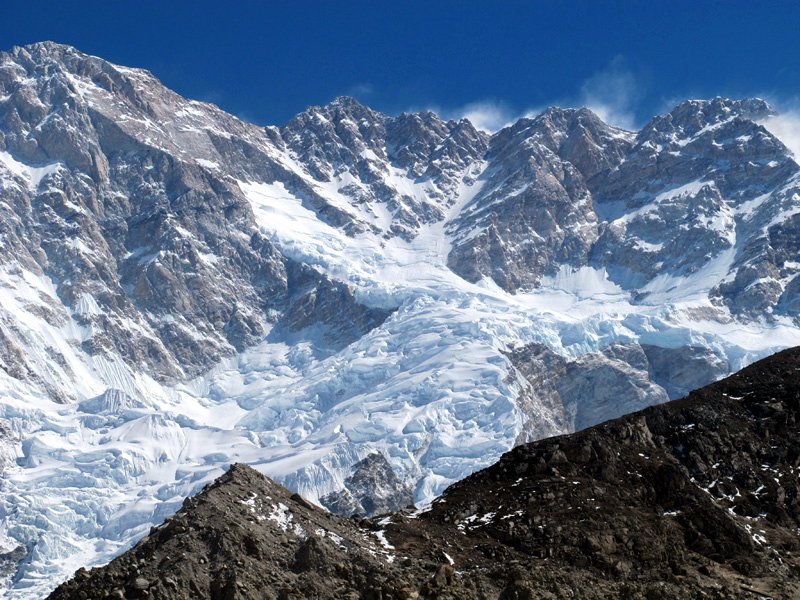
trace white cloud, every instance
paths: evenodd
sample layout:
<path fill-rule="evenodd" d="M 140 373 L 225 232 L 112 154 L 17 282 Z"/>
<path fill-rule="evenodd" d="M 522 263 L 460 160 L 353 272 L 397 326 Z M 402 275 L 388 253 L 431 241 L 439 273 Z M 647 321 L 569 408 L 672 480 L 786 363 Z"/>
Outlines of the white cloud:
<path fill-rule="evenodd" d="M 370 96 L 374 94 L 375 90 L 374 86 L 370 83 L 366 82 L 363 82 L 352 85 L 345 94 L 346 96 L 359 97 L 365 97 Z"/>
<path fill-rule="evenodd" d="M 461 107 L 449 109 L 432 108 L 428 109 L 437 114 L 442 118 L 458 120 L 464 118 L 468 119 L 476 128 L 490 133 L 494 133 L 511 124 L 518 118 L 515 112 L 502 102 L 487 99 L 469 103 Z"/>
<path fill-rule="evenodd" d="M 641 83 L 626 65 L 624 58 L 619 56 L 611 61 L 606 68 L 594 74 L 581 85 L 577 98 L 556 100 L 549 105 L 562 106 L 586 106 L 609 124 L 629 130 L 637 129 L 635 110 L 643 96 Z M 452 110 L 431 109 L 444 118 L 467 118 L 479 129 L 493 133 L 515 122 L 520 118 L 536 116 L 542 112 L 542 108 L 533 108 L 523 111 L 515 110 L 504 103 L 494 100 L 480 100 Z"/>
<path fill-rule="evenodd" d="M 782 111 L 776 116 L 771 117 L 761 122 L 764 127 L 788 147 L 794 155 L 796 161 L 800 163 L 800 108 L 795 108 Z"/>
<path fill-rule="evenodd" d="M 593 75 L 582 84 L 580 94 L 580 104 L 587 107 L 609 124 L 626 129 L 632 130 L 637 128 L 635 109 L 642 96 L 641 84 L 634 75 L 627 67 L 623 57 L 619 56 L 611 61 L 607 67 Z"/>
<path fill-rule="evenodd" d="M 546 106 L 577 107 L 586 106 L 609 124 L 629 130 L 637 130 L 636 108 L 643 97 L 642 84 L 628 67 L 622 56 L 617 56 L 603 69 L 594 74 L 582 83 L 576 95 L 571 98 L 553 100 Z M 531 108 L 521 111 L 501 101 L 490 99 L 483 99 L 455 108 L 443 108 L 432 106 L 425 108 L 445 119 L 454 119 L 467 118 L 477 128 L 490 133 L 494 133 L 524 117 L 535 117 L 543 111 L 544 107 Z M 410 113 L 419 109 L 409 109 Z"/>
<path fill-rule="evenodd" d="M 510 126 L 522 117 L 532 117 L 537 115 L 542 111 L 538 109 L 530 109 L 523 112 L 513 109 L 506 104 L 495 100 L 487 99 L 469 103 L 461 107 L 449 109 L 441 109 L 437 107 L 429 107 L 428 109 L 437 114 L 442 118 L 458 120 L 465 117 L 478 129 L 490 133 L 494 133 L 505 127 Z"/>
<path fill-rule="evenodd" d="M 477 128 L 488 132 L 493 133 L 514 122 L 515 118 L 513 114 L 505 105 L 491 101 L 481 101 L 468 104 L 458 111 L 462 117 L 466 118 Z"/>

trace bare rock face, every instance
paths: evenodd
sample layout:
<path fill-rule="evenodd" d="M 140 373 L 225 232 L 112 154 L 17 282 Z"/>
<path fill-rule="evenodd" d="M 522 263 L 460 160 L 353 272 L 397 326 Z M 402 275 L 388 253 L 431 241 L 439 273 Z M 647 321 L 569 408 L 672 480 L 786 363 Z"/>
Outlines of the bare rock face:
<path fill-rule="evenodd" d="M 800 186 L 796 182 L 785 186 L 768 201 L 769 207 L 764 209 L 765 215 L 758 219 L 760 227 L 754 231 L 754 235 L 737 255 L 737 269 L 735 277 L 719 284 L 714 290 L 718 301 L 730 307 L 732 311 L 754 318 L 765 312 L 789 315 L 796 319 L 800 313 L 796 294 L 798 290 L 798 276 L 794 269 L 797 259 L 797 244 L 800 234 L 800 218 L 794 211 L 800 195 Z M 770 212 L 775 215 L 767 222 Z M 788 215 L 785 219 L 779 215 Z"/>
<path fill-rule="evenodd" d="M 588 179 L 615 166 L 620 163 L 632 146 L 633 137 L 631 133 L 608 125 L 591 111 L 585 108 L 577 109 L 565 109 L 550 107 L 534 119 L 524 119 L 531 133 L 531 138 L 543 144 L 564 160 L 568 161 L 575 166 L 584 178 Z"/>
<path fill-rule="evenodd" d="M 541 344 L 531 344 L 508 351 L 508 356 L 518 372 L 530 385 L 531 394 L 537 395 L 536 409 L 546 406 L 551 414 L 556 415 L 556 430 L 580 430 L 609 418 L 614 418 L 678 398 L 721 378 L 731 367 L 706 347 L 682 347 L 672 348 L 643 344 L 613 344 L 603 348 L 601 352 L 587 353 L 575 359 L 565 358 Z M 540 426 L 543 420 L 541 414 L 531 414 L 531 422 Z M 519 441 L 530 441 L 523 435 Z"/>
<path fill-rule="evenodd" d="M 731 369 L 726 362 L 706 348 L 694 347 L 667 348 L 643 344 L 642 349 L 647 358 L 648 370 L 653 381 L 664 388 L 670 399 L 682 397 L 721 378 Z"/>
<path fill-rule="evenodd" d="M 782 144 L 757 123 L 773 114 L 767 103 L 760 99 L 734 100 L 717 98 L 712 100 L 689 100 L 680 104 L 667 114 L 655 117 L 636 135 L 633 146 L 619 167 L 596 175 L 591 182 L 598 204 L 622 201 L 629 208 L 644 206 L 649 194 L 654 195 L 668 188 L 699 180 L 713 181 L 724 197 L 739 200 L 751 198 L 771 189 L 797 170 Z M 746 148 L 748 154 L 753 152 L 753 164 L 744 164 L 734 158 Z M 770 164 L 775 159 L 778 164 Z"/>
<path fill-rule="evenodd" d="M 379 515 L 397 511 L 404 508 L 413 507 L 413 493 L 397 476 L 382 453 L 373 453 L 354 465 L 352 475 L 344 481 L 344 489 L 321 498 L 322 504 L 332 512 L 346 516 L 358 515 L 367 516 Z"/>
<path fill-rule="evenodd" d="M 606 160 L 585 152 L 586 141 L 577 141 L 573 128 L 578 127 L 582 135 L 590 136 L 589 130 L 559 118 L 558 125 L 569 129 L 557 132 L 550 118 L 556 113 L 551 112 L 535 120 L 524 119 L 495 135 L 490 142 L 486 167 L 481 178 L 485 183 L 452 225 L 453 247 L 448 258 L 449 267 L 471 282 L 487 276 L 504 288 L 514 290 L 536 286 L 542 275 L 555 273 L 562 264 L 578 267 L 586 264 L 590 250 L 597 236 L 597 219 L 592 207 L 591 196 L 580 170 L 568 160 L 563 159 L 559 153 L 575 158 L 583 168 L 592 171 L 591 165 Z M 570 115 L 576 120 L 584 118 L 593 123 L 598 119 L 584 110 L 582 115 Z"/>
<path fill-rule="evenodd" d="M 277 323 L 270 335 L 277 337 L 287 332 L 293 339 L 300 339 L 304 336 L 316 337 L 316 342 L 323 349 L 333 351 L 342 349 L 382 323 L 391 314 L 391 310 L 367 307 L 357 302 L 352 291 L 347 285 L 320 277 L 318 273 L 302 264 L 288 271 L 288 287 L 291 291 L 287 302 L 288 307 Z"/>
<path fill-rule="evenodd" d="M 519 446 L 503 456 L 498 463 L 450 487 L 431 509 L 420 514 L 401 512 L 378 521 L 344 519 L 322 511 L 242 465 L 236 465 L 135 546 L 103 568 L 80 570 L 49 597 L 55 600 L 77 598 L 348 598 L 389 599 L 568 598 L 661 598 L 698 597 L 721 599 L 752 597 L 796 598 L 800 582 L 798 485 L 800 390 L 800 350 L 793 348 L 757 363 L 735 375 L 685 397 L 578 433 Z M 634 356 L 629 349 L 617 349 L 617 354 Z"/>
<path fill-rule="evenodd" d="M 646 370 L 633 367 L 627 361 L 601 354 L 589 354 L 581 357 L 568 366 L 565 374 L 558 385 L 559 393 L 574 424 L 575 430 L 583 429 L 602 420 L 608 415 L 623 415 L 645 407 L 666 402 L 668 397 L 665 391 L 658 385 L 651 382 Z"/>

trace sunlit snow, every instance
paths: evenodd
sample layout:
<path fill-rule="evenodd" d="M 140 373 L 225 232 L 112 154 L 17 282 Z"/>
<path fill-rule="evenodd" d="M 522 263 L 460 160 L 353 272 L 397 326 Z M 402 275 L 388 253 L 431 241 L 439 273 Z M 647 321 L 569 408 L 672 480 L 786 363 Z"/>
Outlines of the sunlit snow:
<path fill-rule="evenodd" d="M 328 203 L 374 228 L 351 237 L 319 218 L 315 210 L 281 183 L 248 179 L 244 173 L 234 184 L 247 196 L 260 229 L 286 257 L 311 265 L 332 279 L 350 284 L 363 304 L 394 310 L 384 323 L 337 353 L 320 354 L 312 336 L 299 342 L 267 334 L 261 343 L 221 362 L 199 378 L 172 385 L 159 383 L 112 354 L 92 356 L 81 347 L 93 334 L 85 318 L 103 310 L 91 293 L 82 293 L 72 311 L 59 298 L 55 281 L 17 264 L 0 266 L 0 333 L 21 348 L 32 375 L 14 376 L 0 369 L 0 419 L 9 424 L 12 443 L 1 446 L 0 465 L 6 466 L 0 496 L 0 552 L 24 544 L 32 553 L 8 598 L 40 598 L 79 567 L 105 563 L 178 508 L 184 498 L 221 474 L 231 462 L 246 462 L 313 501 L 341 487 L 353 464 L 374 451 L 383 452 L 401 479 L 413 487 L 417 505 L 426 506 L 452 482 L 494 462 L 515 444 L 528 418 L 517 403 L 524 385 L 505 355 L 508 349 L 536 341 L 571 359 L 618 342 L 640 342 L 668 347 L 697 346 L 709 349 L 735 369 L 797 341 L 797 326 L 785 320 L 740 324 L 708 300 L 708 292 L 729 274 L 735 250 L 724 250 L 691 275 L 658 275 L 642 290 L 650 294 L 636 301 L 602 269 L 563 267 L 533 291 L 511 295 L 489 280 L 469 284 L 445 265 L 453 242 L 447 226 L 483 192 L 485 162 L 470 164 L 451 203 L 440 205 L 442 220 L 421 227 L 410 241 L 386 234 L 394 216 L 384 204 L 354 206 L 338 189 L 353 182 L 343 173 L 327 182 L 315 181 L 293 157 L 265 148 L 281 167 L 305 180 Z M 220 110 L 202 103 L 185 102 L 173 122 L 156 125 L 114 106 L 121 130 L 148 131 L 147 142 L 212 171 L 225 163 L 207 135 L 231 136 L 214 124 Z M 58 174 L 61 164 L 27 165 L 0 151 L 0 184 L 33 190 Z M 385 182 L 406 197 L 431 204 L 429 183 L 389 170 Z M 547 407 L 542 405 L 527 426 L 539 436 L 565 433 Z M 73 82 L 84 100 L 100 110 L 111 94 L 76 76 Z M 706 183 L 699 180 L 657 195 L 640 213 L 681 194 L 697 194 Z M 738 207 L 739 214 L 754 218 L 772 199 L 759 197 Z M 261 515 L 289 528 L 291 516 L 279 505 Z M 123 328 L 156 337 L 145 322 L 128 321 Z M 730 213 L 704 226 L 726 230 Z M 149 82 L 146 71 L 122 69 L 127 76 Z M 142 248 L 130 254 L 144 263 L 155 258 Z M 792 215 L 794 198 L 777 215 Z M 184 156 L 184 140 L 197 154 Z M 472 518 L 484 525 L 494 515 Z M 172 127 L 163 137 L 157 128 Z"/>

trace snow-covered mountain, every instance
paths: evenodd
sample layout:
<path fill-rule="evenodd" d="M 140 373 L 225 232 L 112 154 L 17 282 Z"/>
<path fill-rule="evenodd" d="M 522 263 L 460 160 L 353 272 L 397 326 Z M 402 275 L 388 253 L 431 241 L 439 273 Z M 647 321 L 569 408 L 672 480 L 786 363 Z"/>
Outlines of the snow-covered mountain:
<path fill-rule="evenodd" d="M 0 489 L 0 572 L 8 572 L 9 598 L 40 597 L 79 566 L 102 562 L 126 547 L 232 462 L 246 462 L 315 502 L 353 492 L 355 481 L 377 481 L 363 466 L 375 463 L 397 497 L 427 503 L 451 483 L 491 463 L 516 443 L 581 428 L 682 394 L 797 341 L 800 330 L 800 168 L 791 153 L 769 130 L 772 109 L 762 99 L 687 101 L 633 133 L 609 126 L 588 110 L 551 109 L 490 136 L 465 121 L 444 121 L 431 112 L 385 116 L 344 97 L 307 110 L 281 128 L 251 126 L 210 105 L 180 98 L 145 71 L 120 67 L 65 46 L 44 42 L 0 54 Z"/>

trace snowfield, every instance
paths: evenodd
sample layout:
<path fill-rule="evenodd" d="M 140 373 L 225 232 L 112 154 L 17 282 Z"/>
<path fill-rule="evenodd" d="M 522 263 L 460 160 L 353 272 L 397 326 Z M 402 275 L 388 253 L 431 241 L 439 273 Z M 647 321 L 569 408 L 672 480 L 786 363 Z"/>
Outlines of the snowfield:
<path fill-rule="evenodd" d="M 800 207 L 800 170 L 785 147 L 747 116 L 769 110 L 764 101 L 688 101 L 638 135 L 610 127 L 586 110 L 551 109 L 488 137 L 465 120 L 445 122 L 432 113 L 384 116 L 345 98 L 307 110 L 282 129 L 245 124 L 211 105 L 182 99 L 145 71 L 120 67 L 56 44 L 44 43 L 0 54 L 0 118 L 24 104 L 13 131 L 1 131 L 0 202 L 0 555 L 0 594 L 14 600 L 41 598 L 80 567 L 103 564 L 130 546 L 235 461 L 247 463 L 313 502 L 343 488 L 355 462 L 381 452 L 422 509 L 453 482 L 489 465 L 519 442 L 570 432 L 582 408 L 593 423 L 668 397 L 642 348 L 647 347 L 689 382 L 698 363 L 720 377 L 798 341 L 796 297 L 800 279 L 795 223 Z M 312 280 L 310 298 L 327 283 L 345 292 L 318 310 L 336 324 L 369 311 L 389 316 L 346 340 L 333 340 L 321 319 L 295 330 L 280 323 L 296 304 L 268 304 L 289 289 L 290 267 Z M 585 379 L 575 406 L 561 400 L 558 380 L 572 365 Z M 64 161 L 23 159 L 29 139 L 67 141 L 51 150 Z M 529 372 L 512 357 L 530 347 L 547 349 L 539 369 Z M 597 165 L 607 177 L 607 198 L 585 186 Z M 640 181 L 647 167 L 674 161 L 659 177 Z M 633 392 L 623 403 L 612 386 L 623 384 Z M 722 152 L 744 157 L 739 170 Z M 751 145 L 757 162 L 745 160 Z"/>

